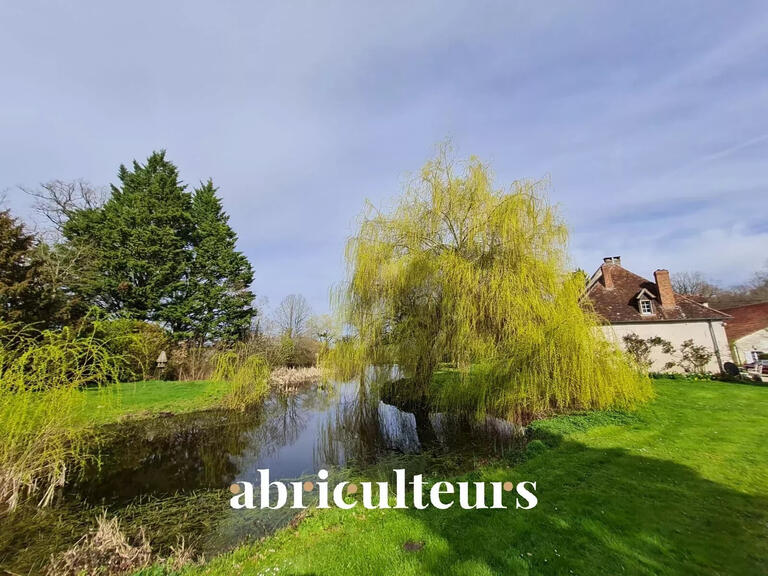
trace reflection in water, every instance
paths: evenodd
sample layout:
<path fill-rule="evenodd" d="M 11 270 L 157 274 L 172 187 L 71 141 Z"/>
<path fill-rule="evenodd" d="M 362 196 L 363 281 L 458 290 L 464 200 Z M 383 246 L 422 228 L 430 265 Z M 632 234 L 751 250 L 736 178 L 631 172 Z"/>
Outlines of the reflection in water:
<path fill-rule="evenodd" d="M 83 523 L 83 514 L 94 515 L 91 507 L 104 506 L 134 528 L 142 524 L 153 537 L 153 545 L 167 550 L 181 535 L 193 540 L 198 549 L 210 554 L 270 532 L 289 521 L 296 511 L 235 511 L 229 508 L 227 487 L 235 480 L 258 481 L 258 469 L 269 468 L 272 479 L 291 480 L 314 474 L 320 468 L 353 468 L 365 476 L 367 467 L 377 463 L 388 464 L 390 457 L 415 458 L 426 452 L 439 458 L 464 453 L 472 455 L 499 455 L 522 444 L 520 433 L 511 424 L 490 418 L 478 422 L 472 418 L 414 410 L 406 411 L 381 401 L 375 384 L 351 382 L 328 387 L 308 386 L 289 396 L 272 395 L 260 408 L 246 413 L 216 410 L 123 423 L 110 428 L 104 438 L 100 466 L 89 469 L 59 496 L 57 512 L 50 514 L 50 524 L 24 537 L 24 550 L 0 539 L 0 568 L 29 570 L 36 547 L 31 540 L 49 538 L 51 531 L 59 530 L 61 546 L 72 545 L 73 522 Z M 48 547 L 35 561 L 46 561 L 51 551 Z M 20 513 L 19 526 L 25 521 Z"/>

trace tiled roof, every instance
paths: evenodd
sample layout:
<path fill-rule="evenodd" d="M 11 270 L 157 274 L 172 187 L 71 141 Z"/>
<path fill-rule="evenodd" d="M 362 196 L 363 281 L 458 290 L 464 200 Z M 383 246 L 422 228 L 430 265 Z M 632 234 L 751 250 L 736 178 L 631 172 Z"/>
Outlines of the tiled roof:
<path fill-rule="evenodd" d="M 728 320 L 729 315 L 701 304 L 691 298 L 675 293 L 675 308 L 662 308 L 658 287 L 655 283 L 633 273 L 615 263 L 611 268 L 611 274 L 613 281 L 613 289 L 606 288 L 601 268 L 594 274 L 588 285 L 586 295 L 591 301 L 596 312 L 608 323 L 633 323 L 671 321 Z M 644 289 L 653 296 L 653 314 L 641 314 L 638 308 L 637 296 Z"/>
<path fill-rule="evenodd" d="M 768 302 L 730 308 L 725 311 L 733 317 L 726 323 L 726 333 L 729 341 L 733 341 L 763 329 L 768 329 Z"/>

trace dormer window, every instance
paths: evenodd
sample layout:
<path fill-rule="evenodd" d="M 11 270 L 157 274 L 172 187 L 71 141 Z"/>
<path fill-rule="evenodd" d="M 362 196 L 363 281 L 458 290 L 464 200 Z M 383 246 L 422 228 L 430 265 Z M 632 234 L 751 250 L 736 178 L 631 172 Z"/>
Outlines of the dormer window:
<path fill-rule="evenodd" d="M 642 299 L 638 301 L 641 314 L 645 315 L 649 315 L 653 313 L 652 302 L 647 299 Z"/>
<path fill-rule="evenodd" d="M 654 309 L 653 300 L 657 299 L 654 294 L 644 287 L 636 296 L 635 298 L 637 302 L 637 307 L 641 315 L 645 316 L 654 314 Z"/>

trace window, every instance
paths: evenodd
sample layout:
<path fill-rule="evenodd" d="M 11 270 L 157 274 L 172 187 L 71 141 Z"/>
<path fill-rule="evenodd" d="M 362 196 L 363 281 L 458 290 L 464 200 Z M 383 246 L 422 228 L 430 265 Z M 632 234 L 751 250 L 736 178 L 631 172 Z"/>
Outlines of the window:
<path fill-rule="evenodd" d="M 653 313 L 652 308 L 652 304 L 650 300 L 646 300 L 644 299 L 639 301 L 640 307 L 640 312 L 645 315 Z"/>

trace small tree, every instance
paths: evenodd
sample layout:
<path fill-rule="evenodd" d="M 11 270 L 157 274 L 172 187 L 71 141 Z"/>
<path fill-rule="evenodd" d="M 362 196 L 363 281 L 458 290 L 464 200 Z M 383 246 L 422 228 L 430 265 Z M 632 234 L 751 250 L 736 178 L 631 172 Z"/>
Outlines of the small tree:
<path fill-rule="evenodd" d="M 688 339 L 682 343 L 680 350 L 681 354 L 681 359 L 679 364 L 686 373 L 695 373 L 697 374 L 705 372 L 707 364 L 711 361 L 713 354 L 704 346 L 700 345 L 696 345 L 692 339 Z"/>
<path fill-rule="evenodd" d="M 626 352 L 632 357 L 637 364 L 646 370 L 650 370 L 652 365 L 651 354 L 654 348 L 659 347 L 662 353 L 670 355 L 675 353 L 675 349 L 670 342 L 657 336 L 644 339 L 635 333 L 631 333 L 623 337 Z M 675 361 L 670 361 L 665 364 L 664 369 L 669 370 L 675 367 Z"/>

